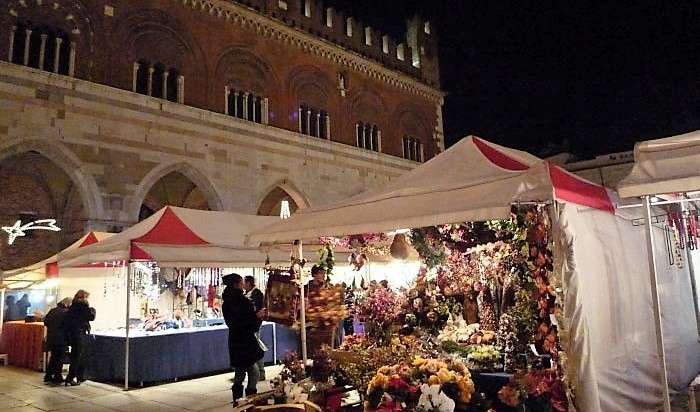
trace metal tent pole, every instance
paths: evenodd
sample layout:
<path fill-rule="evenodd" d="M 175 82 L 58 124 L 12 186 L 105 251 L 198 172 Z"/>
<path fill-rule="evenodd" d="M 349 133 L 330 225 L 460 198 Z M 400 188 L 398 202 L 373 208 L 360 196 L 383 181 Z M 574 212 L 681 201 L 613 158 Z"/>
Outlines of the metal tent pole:
<path fill-rule="evenodd" d="M 656 328 L 657 349 L 659 357 L 662 375 L 662 385 L 664 400 L 664 412 L 671 412 L 670 400 L 665 352 L 663 336 L 663 329 L 661 321 L 661 316 L 657 278 L 657 271 L 654 242 L 653 237 L 653 226 L 651 222 L 652 215 L 651 208 L 650 196 L 645 196 L 644 199 L 647 223 L 647 236 L 650 274 L 651 292 L 654 310 L 654 317 Z"/>
<path fill-rule="evenodd" d="M 130 259 L 127 262 L 126 291 L 126 305 L 125 328 L 125 353 L 124 376 L 124 391 L 129 389 L 129 330 L 130 306 L 131 285 L 132 269 L 132 263 Z"/>
<path fill-rule="evenodd" d="M 300 273 L 300 286 L 301 308 L 300 323 L 301 321 L 301 346 L 302 358 L 304 367 L 305 367 L 308 359 L 307 350 L 306 321 L 305 304 L 304 273 L 303 268 Z M 300 239 L 297 244 L 298 259 L 301 261 L 303 258 L 303 244 Z"/>

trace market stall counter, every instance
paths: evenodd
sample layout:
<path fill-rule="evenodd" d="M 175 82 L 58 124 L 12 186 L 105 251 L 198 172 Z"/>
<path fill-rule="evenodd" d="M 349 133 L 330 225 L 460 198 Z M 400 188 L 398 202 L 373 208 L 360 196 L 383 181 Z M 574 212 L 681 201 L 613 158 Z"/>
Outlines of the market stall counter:
<path fill-rule="evenodd" d="M 129 381 L 140 384 L 174 380 L 182 378 L 230 370 L 228 350 L 228 328 L 222 324 L 217 326 L 174 329 L 153 332 L 139 331 L 130 331 L 129 342 Z M 124 356 L 125 336 L 124 329 L 93 333 L 94 341 L 91 346 L 88 364 L 88 376 L 94 381 L 124 381 Z M 296 332 L 282 325 L 264 321 L 261 330 L 261 338 L 269 349 L 265 354 L 264 360 L 267 364 L 275 363 L 290 351 L 298 351 L 299 339 Z"/>
<path fill-rule="evenodd" d="M 43 353 L 43 342 L 45 334 L 44 322 L 38 322 L 28 323 L 24 321 L 7 321 L 2 326 L 2 343 L 0 346 L 0 353 L 4 353 L 8 354 L 9 364 L 20 367 L 39 370 Z"/>

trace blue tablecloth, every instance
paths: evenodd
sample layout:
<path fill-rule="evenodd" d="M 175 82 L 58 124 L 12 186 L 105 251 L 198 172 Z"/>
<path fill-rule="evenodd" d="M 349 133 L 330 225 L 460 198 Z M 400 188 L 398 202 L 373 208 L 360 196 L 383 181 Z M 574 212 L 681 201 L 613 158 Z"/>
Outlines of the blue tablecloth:
<path fill-rule="evenodd" d="M 228 350 L 228 328 L 223 326 L 177 329 L 155 332 L 130 332 L 129 382 L 139 383 L 165 381 L 186 377 L 230 370 Z M 111 332 L 95 333 L 88 354 L 87 373 L 90 379 L 98 381 L 124 381 L 124 355 L 125 343 L 124 330 Z M 284 326 L 265 323 L 261 330 L 261 338 L 269 349 L 264 358 L 266 364 L 281 360 L 288 351 L 298 351 L 299 339 L 297 333 Z"/>

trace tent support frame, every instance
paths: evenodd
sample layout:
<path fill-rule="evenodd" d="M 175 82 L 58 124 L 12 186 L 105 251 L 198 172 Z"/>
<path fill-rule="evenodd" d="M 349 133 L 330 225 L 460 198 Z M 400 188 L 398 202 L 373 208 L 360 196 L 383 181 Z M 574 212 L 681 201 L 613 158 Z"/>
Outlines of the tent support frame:
<path fill-rule="evenodd" d="M 129 334 L 130 302 L 131 288 L 132 268 L 132 264 L 131 260 L 127 260 L 126 291 L 126 304 L 125 327 L 125 346 L 124 350 L 125 355 L 124 374 L 124 389 L 126 392 L 129 388 L 129 345 L 130 341 Z"/>
<path fill-rule="evenodd" d="M 664 408 L 664 412 L 671 412 L 667 367 L 663 335 L 663 329 L 661 321 L 661 314 L 658 289 L 658 279 L 656 264 L 655 247 L 653 237 L 653 225 L 647 224 L 646 234 L 648 245 L 648 251 L 651 291 L 656 331 L 657 348 L 662 375 L 662 383 Z M 644 196 L 644 203 L 647 221 L 651 223 L 652 215 L 651 209 L 652 205 L 650 196 Z"/>
<path fill-rule="evenodd" d="M 308 360 L 307 345 L 306 327 L 305 298 L 304 271 L 302 267 L 300 274 L 300 294 L 301 306 L 300 317 L 301 329 L 300 333 L 301 337 L 301 347 L 302 357 L 304 368 L 306 365 Z M 298 259 L 301 261 L 303 258 L 303 243 L 300 239 L 296 242 L 297 248 Z"/>

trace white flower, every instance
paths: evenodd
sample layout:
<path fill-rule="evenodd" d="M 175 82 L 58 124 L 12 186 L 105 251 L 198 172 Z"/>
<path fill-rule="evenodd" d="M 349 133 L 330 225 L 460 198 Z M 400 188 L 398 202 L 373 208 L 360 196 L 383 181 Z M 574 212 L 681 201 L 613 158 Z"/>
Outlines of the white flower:
<path fill-rule="evenodd" d="M 423 384 L 421 387 L 421 395 L 418 403 L 418 407 L 425 411 L 434 412 L 454 412 L 455 406 L 455 402 L 446 395 L 441 389 L 440 385 L 431 385 Z"/>

